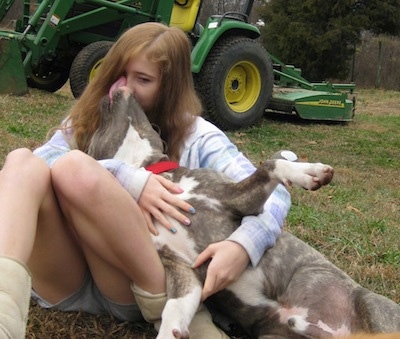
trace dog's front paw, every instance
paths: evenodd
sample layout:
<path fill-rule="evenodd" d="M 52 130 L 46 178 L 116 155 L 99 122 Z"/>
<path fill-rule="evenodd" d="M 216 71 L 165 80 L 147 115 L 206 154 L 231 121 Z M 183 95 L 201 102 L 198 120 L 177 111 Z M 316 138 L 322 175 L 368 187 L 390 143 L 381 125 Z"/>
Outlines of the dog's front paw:
<path fill-rule="evenodd" d="M 312 163 L 304 169 L 304 175 L 307 175 L 308 177 L 306 181 L 306 185 L 302 186 L 306 189 L 311 190 L 318 190 L 321 186 L 329 184 L 333 178 L 334 172 L 333 168 L 331 166 L 320 163 Z"/>

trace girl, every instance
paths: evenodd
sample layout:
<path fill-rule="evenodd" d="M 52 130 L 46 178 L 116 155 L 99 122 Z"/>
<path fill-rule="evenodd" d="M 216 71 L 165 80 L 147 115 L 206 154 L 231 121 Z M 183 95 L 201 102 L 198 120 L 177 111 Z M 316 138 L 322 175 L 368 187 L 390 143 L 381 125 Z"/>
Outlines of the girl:
<path fill-rule="evenodd" d="M 134 27 L 125 32 L 113 46 L 103 61 L 101 69 L 74 106 L 63 125 L 48 142 L 32 154 L 27 150 L 18 150 L 9 154 L 0 178 L 0 196 L 15 195 L 15 199 L 2 205 L 8 212 L 0 219 L 0 228 L 14 225 L 11 231 L 20 236 L 15 239 L 22 245 L 20 238 L 24 232 L 35 240 L 21 261 L 27 263 L 32 274 L 33 296 L 43 307 L 64 310 L 80 310 L 96 314 L 107 312 L 122 320 L 137 321 L 141 317 L 131 286 L 133 281 L 136 298 L 145 303 L 151 301 L 151 311 L 144 317 L 155 322 L 160 315 L 165 298 L 165 276 L 163 267 L 151 240 L 149 230 L 154 233 L 153 218 L 172 231 L 167 215 L 186 225 L 191 223 L 179 210 L 195 213 L 193 207 L 177 198 L 180 188 L 164 178 L 150 173 L 143 169 L 133 170 L 130 166 L 113 159 L 97 161 L 87 155 L 88 145 L 99 123 L 99 100 L 121 85 L 129 87 L 153 124 L 159 129 L 170 158 L 189 168 L 207 167 L 223 172 L 235 180 L 242 180 L 256 170 L 219 129 L 199 116 L 202 109 L 194 88 L 191 71 L 190 43 L 186 35 L 178 29 L 157 23 L 146 23 Z M 266 249 L 272 247 L 280 233 L 290 205 L 290 194 L 280 185 L 267 202 L 262 215 L 245 217 L 241 225 L 228 239 L 209 246 L 195 261 L 194 268 L 211 259 L 203 291 L 203 300 L 235 281 L 250 263 L 256 265 Z M 196 315 L 190 328 L 192 338 L 221 338 L 227 336 L 213 326 L 209 314 L 205 311 Z M 2 184 L 6 177 L 11 177 L 9 189 L 2 189 Z M 33 167 L 38 169 L 35 178 L 30 171 Z M 39 191 L 37 176 L 42 178 Z M 19 210 L 25 210 L 23 218 Z"/>

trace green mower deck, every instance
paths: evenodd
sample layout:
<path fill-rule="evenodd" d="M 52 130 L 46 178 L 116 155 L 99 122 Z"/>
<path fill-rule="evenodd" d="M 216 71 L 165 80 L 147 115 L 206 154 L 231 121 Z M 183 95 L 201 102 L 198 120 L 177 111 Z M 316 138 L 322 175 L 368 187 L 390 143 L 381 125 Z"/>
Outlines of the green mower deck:
<path fill-rule="evenodd" d="M 297 114 L 301 119 L 316 120 L 345 121 L 350 121 L 353 119 L 355 110 L 355 99 L 352 94 L 339 92 L 331 92 L 316 90 L 311 90 L 299 88 L 281 87 L 275 87 L 271 101 L 267 109 L 269 111 L 286 113 L 287 114 Z"/>

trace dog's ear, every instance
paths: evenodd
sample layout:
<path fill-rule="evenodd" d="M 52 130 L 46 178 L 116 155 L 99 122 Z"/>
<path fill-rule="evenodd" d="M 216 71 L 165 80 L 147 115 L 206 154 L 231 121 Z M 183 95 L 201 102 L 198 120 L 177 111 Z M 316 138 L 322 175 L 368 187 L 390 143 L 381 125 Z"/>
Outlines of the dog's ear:
<path fill-rule="evenodd" d="M 87 153 L 96 159 L 110 159 L 114 157 L 118 149 L 122 143 L 127 133 L 130 123 L 130 119 L 125 113 L 124 106 L 125 100 L 120 100 L 123 99 L 122 93 L 113 96 L 112 103 L 109 96 L 104 96 L 100 101 L 99 125 L 96 131 L 93 135 Z"/>

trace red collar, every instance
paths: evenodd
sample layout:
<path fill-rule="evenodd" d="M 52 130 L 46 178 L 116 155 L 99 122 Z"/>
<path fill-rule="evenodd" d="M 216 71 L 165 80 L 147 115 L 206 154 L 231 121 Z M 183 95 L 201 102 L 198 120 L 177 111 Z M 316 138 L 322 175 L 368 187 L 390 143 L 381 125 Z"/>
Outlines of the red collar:
<path fill-rule="evenodd" d="M 179 168 L 179 164 L 177 162 L 169 161 L 161 161 L 157 163 L 155 163 L 145 167 L 146 170 L 150 171 L 155 174 L 159 174 L 162 173 L 175 169 Z"/>

